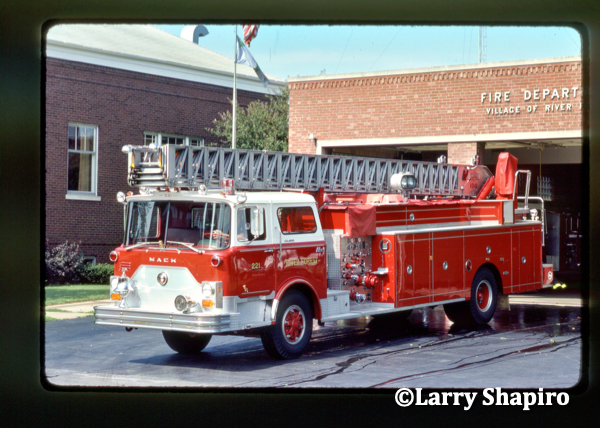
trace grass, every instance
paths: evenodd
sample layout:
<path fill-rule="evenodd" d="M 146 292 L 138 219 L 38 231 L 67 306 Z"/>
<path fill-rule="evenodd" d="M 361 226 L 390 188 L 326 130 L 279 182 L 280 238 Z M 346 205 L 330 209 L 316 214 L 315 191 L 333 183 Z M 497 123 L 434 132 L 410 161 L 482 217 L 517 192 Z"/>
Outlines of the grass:
<path fill-rule="evenodd" d="M 100 285 L 94 284 L 92 285 L 72 285 L 50 286 L 45 286 L 45 306 L 93 300 L 103 300 L 109 298 L 110 289 L 110 285 Z"/>

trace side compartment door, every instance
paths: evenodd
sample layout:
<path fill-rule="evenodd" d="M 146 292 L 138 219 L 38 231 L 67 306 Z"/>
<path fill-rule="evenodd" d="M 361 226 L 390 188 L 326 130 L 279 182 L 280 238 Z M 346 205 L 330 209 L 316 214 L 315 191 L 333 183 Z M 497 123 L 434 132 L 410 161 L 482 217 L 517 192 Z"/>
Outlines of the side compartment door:
<path fill-rule="evenodd" d="M 432 293 L 434 296 L 434 301 L 440 301 L 462 297 L 462 292 L 464 280 L 463 277 L 464 270 L 462 265 L 464 242 L 462 231 L 455 231 L 451 232 L 444 232 L 434 233 L 432 241 L 433 252 L 432 269 L 433 273 L 432 286 Z"/>
<path fill-rule="evenodd" d="M 431 302 L 431 233 L 422 233 L 402 237 L 398 236 L 396 239 L 397 247 L 397 277 L 399 282 L 397 290 L 397 307 L 409 306 Z"/>
<path fill-rule="evenodd" d="M 518 256 L 515 261 L 518 267 L 519 289 L 520 292 L 532 290 L 540 287 L 541 281 L 541 259 L 540 255 L 541 249 L 541 234 L 531 229 L 523 230 L 515 227 L 516 234 L 514 232 L 513 243 L 518 241 Z"/>
<path fill-rule="evenodd" d="M 414 234 L 414 241 L 413 254 L 414 262 L 412 274 L 414 278 L 414 299 L 413 304 L 420 304 L 432 302 L 431 292 L 432 282 L 432 262 L 431 233 Z"/>
<path fill-rule="evenodd" d="M 235 208 L 234 219 L 232 234 L 236 249 L 235 260 L 235 265 L 237 276 L 237 293 L 239 297 L 245 298 L 269 294 L 274 291 L 275 281 L 275 269 L 273 239 L 273 229 L 266 226 L 270 223 L 269 211 L 265 206 L 259 205 L 243 206 Z M 250 217 L 252 208 L 257 208 L 264 211 L 264 233 L 259 236 L 252 236 L 250 229 Z"/>

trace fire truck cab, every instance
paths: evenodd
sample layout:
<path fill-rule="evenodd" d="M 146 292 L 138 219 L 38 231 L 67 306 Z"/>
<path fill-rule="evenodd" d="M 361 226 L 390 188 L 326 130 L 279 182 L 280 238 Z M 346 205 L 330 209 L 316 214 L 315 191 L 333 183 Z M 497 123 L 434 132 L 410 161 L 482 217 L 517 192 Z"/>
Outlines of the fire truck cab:
<path fill-rule="evenodd" d="M 206 165 L 227 165 L 226 154 L 231 154 L 231 171 L 244 171 L 240 155 L 247 155 L 255 165 L 269 166 L 265 153 L 218 151 L 209 163 L 209 151 L 192 148 L 166 148 L 129 150 L 130 183 L 164 182 L 152 188 L 142 187 L 139 195 L 117 196 L 125 206 L 125 233 L 123 244 L 110 254 L 116 270 L 111 279 L 111 297 L 115 305 L 95 307 L 96 324 L 161 330 L 168 345 L 179 353 L 198 353 L 207 346 L 213 334 L 259 334 L 266 351 L 275 358 L 296 359 L 306 349 L 312 333 L 313 321 L 324 322 L 366 316 L 384 316 L 390 323 L 409 315 L 412 309 L 443 305 L 450 321 L 486 324 L 492 318 L 497 304 L 509 294 L 552 286 L 552 267 L 542 263 L 543 213 L 528 207 L 528 188 L 524 207 L 518 206 L 516 158 L 501 155 L 495 177 L 484 166 L 425 165 L 439 177 L 425 186 L 426 171 L 419 170 L 423 165 L 393 166 L 404 171 L 386 176 L 386 191 L 367 189 L 356 191 L 361 182 L 343 186 L 330 179 L 335 169 L 328 158 L 300 158 L 289 161 L 298 173 L 311 171 L 309 161 L 328 162 L 314 169 L 334 191 L 327 191 L 322 183 L 316 183 L 312 191 L 279 189 L 268 191 L 269 179 L 256 191 L 235 191 L 236 183 L 244 183 L 244 174 L 216 181 L 203 178 L 212 188 L 193 180 L 202 173 L 213 171 Z M 372 177 L 384 177 L 382 164 L 373 163 Z M 338 159 L 357 170 L 363 160 Z M 271 173 L 284 165 L 280 154 L 276 154 Z M 255 176 L 245 187 L 260 187 Z M 277 182 L 286 184 L 284 173 L 278 173 Z M 176 179 L 187 187 L 170 187 Z M 179 164 L 176 174 L 169 171 Z"/>
<path fill-rule="evenodd" d="M 262 192 L 231 194 L 218 190 L 203 193 L 161 191 L 146 195 L 129 196 L 126 207 L 126 233 L 123 245 L 111 253 L 116 275 L 111 278 L 112 297 L 116 302 L 115 306 L 96 308 L 96 323 L 163 330 L 168 344 L 179 353 L 207 344 L 211 334 L 250 330 L 277 324 L 277 315 L 287 322 L 282 340 L 292 342 L 309 341 L 313 316 L 319 313 L 319 299 L 326 299 L 326 268 L 324 235 L 320 225 L 315 199 L 311 196 L 294 192 Z"/>

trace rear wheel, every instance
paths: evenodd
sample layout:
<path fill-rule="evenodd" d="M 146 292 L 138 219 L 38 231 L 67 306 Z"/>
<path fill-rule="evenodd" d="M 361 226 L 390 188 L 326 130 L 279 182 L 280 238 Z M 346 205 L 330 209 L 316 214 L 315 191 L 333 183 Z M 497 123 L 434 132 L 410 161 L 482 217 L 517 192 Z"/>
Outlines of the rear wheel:
<path fill-rule="evenodd" d="M 470 312 L 469 306 L 469 302 L 464 302 L 460 302 L 448 304 L 443 305 L 445 313 L 447 318 L 454 323 L 459 324 L 466 324 L 469 318 L 468 316 Z"/>
<path fill-rule="evenodd" d="M 280 302 L 277 313 L 276 324 L 262 329 L 261 332 L 261 339 L 266 352 L 272 357 L 278 359 L 294 359 L 299 357 L 303 352 L 309 343 L 312 332 L 312 328 L 313 316 L 311 306 L 307 298 L 300 292 L 296 290 L 291 290 L 286 293 Z"/>
<path fill-rule="evenodd" d="M 451 322 L 465 324 L 469 323 L 474 324 L 485 324 L 489 322 L 493 316 L 497 305 L 497 287 L 496 280 L 492 272 L 488 268 L 482 267 L 476 274 L 473 280 L 471 290 L 471 297 L 469 301 L 447 304 L 443 306 L 447 317 Z"/>
<path fill-rule="evenodd" d="M 496 280 L 492 272 L 486 268 L 481 268 L 474 277 L 471 293 L 471 299 L 469 302 L 469 306 L 472 317 L 475 322 L 479 324 L 485 324 L 489 322 L 494 315 L 497 303 L 497 287 Z"/>
<path fill-rule="evenodd" d="M 200 334 L 163 330 L 163 336 L 168 346 L 175 351 L 182 354 L 198 354 L 207 346 L 211 339 L 212 335 L 208 334 Z"/>

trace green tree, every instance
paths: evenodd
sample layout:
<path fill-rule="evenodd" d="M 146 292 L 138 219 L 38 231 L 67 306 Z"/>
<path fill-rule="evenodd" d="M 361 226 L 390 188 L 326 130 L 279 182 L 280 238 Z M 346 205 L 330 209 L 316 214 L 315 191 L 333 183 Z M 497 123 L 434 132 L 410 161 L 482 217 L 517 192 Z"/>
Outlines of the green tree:
<path fill-rule="evenodd" d="M 267 95 L 267 101 L 256 100 L 252 102 L 245 108 L 238 106 L 237 112 L 236 147 L 242 149 L 277 151 L 287 151 L 289 126 L 288 122 L 289 112 L 289 89 L 283 88 L 278 95 Z M 209 132 L 218 137 L 220 142 L 230 147 L 232 135 L 232 112 L 219 113 L 219 118 L 214 120 L 212 128 L 206 128 Z"/>

